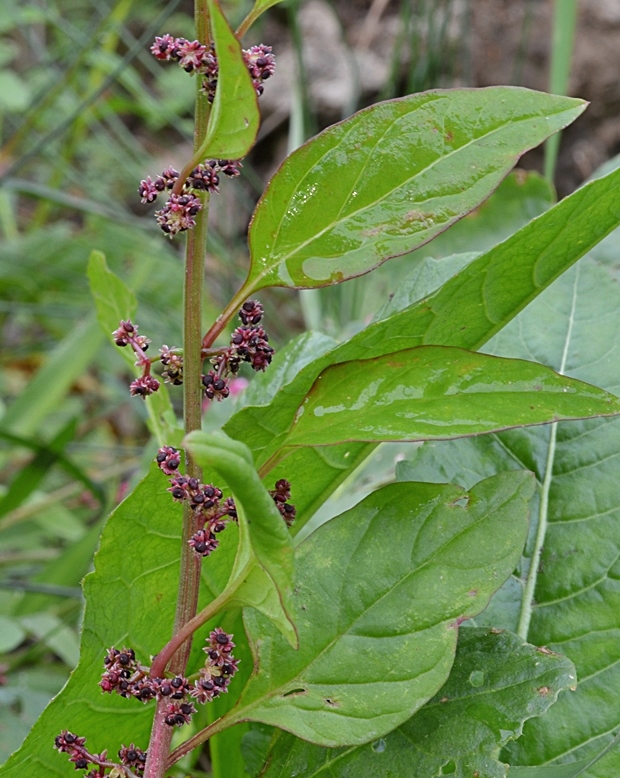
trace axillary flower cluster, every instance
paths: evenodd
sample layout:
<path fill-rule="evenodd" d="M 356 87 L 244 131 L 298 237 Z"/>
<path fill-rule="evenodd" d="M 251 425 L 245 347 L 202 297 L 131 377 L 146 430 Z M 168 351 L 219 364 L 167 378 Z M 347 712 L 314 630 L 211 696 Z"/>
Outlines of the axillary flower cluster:
<path fill-rule="evenodd" d="M 275 351 L 269 343 L 269 336 L 260 324 L 263 314 L 263 306 L 258 301 L 248 300 L 242 306 L 238 313 L 241 323 L 232 333 L 229 346 L 217 349 L 203 349 L 203 358 L 210 361 L 211 369 L 201 376 L 202 388 L 207 399 L 221 401 L 230 395 L 229 380 L 237 374 L 243 362 L 248 363 L 254 371 L 264 371 L 271 363 Z M 138 334 L 138 325 L 128 321 L 121 321 L 118 328 L 112 334 L 115 344 L 120 347 L 131 347 L 137 357 L 135 365 L 141 368 L 143 374 L 130 384 L 130 395 L 145 398 L 160 389 L 160 383 L 151 373 L 152 364 L 159 361 L 163 366 L 162 377 L 166 383 L 178 386 L 183 383 L 183 350 L 162 345 L 159 357 L 150 358 L 145 354 L 151 341 L 144 336 Z"/>
<path fill-rule="evenodd" d="M 150 176 L 140 182 L 138 190 L 142 203 L 153 203 L 159 195 L 174 189 L 164 206 L 154 214 L 162 230 L 171 237 L 196 226 L 195 217 L 203 207 L 197 194 L 201 192 L 219 193 L 220 174 L 230 177 L 238 177 L 241 164 L 238 160 L 209 159 L 198 164 L 178 189 L 179 172 L 170 166 L 152 180 Z M 180 67 L 188 73 L 202 78 L 201 91 L 207 95 L 210 102 L 214 99 L 217 86 L 219 67 L 215 50 L 195 40 L 191 41 L 166 34 L 156 38 L 150 52 L 159 60 L 177 62 Z M 265 90 L 263 84 L 275 71 L 275 60 L 271 47 L 261 44 L 242 51 L 244 60 L 258 96 Z"/>

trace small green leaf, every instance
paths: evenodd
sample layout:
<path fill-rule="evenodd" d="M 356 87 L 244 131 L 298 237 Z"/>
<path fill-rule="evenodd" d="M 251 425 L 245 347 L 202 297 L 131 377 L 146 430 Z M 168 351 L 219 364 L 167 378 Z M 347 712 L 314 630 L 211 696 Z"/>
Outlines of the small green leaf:
<path fill-rule="evenodd" d="M 119 277 L 110 270 L 107 264 L 105 256 L 101 251 L 92 251 L 89 259 L 87 271 L 91 293 L 94 299 L 96 308 L 98 321 L 108 337 L 117 329 L 121 320 L 134 318 L 137 310 L 137 300 L 134 294 Z M 133 367 L 135 360 L 131 353 L 124 348 L 121 353 Z"/>
<path fill-rule="evenodd" d="M 113 331 L 118 328 L 120 320 L 128 320 L 135 316 L 137 305 L 135 296 L 125 283 L 108 268 L 104 253 L 94 250 L 90 255 L 87 271 L 91 293 L 94 298 L 97 312 L 97 318 L 101 327 L 110 339 Z M 177 429 L 176 419 L 166 385 L 161 382 L 158 391 L 144 399 L 149 417 L 149 428 L 160 446 L 178 444 L 180 435 Z M 137 376 L 141 371 L 135 367 L 135 356 L 129 348 L 119 348 L 118 350 Z"/>
<path fill-rule="evenodd" d="M 210 14 L 212 33 L 219 66 L 217 87 L 205 139 L 199 151 L 201 158 L 223 158 L 238 159 L 244 157 L 252 147 L 258 131 L 260 120 L 256 93 L 244 61 L 240 45 L 234 34 L 230 28 L 217 0 L 207 0 Z"/>
<path fill-rule="evenodd" d="M 406 483 L 389 485 L 372 494 L 354 508 L 322 526 L 297 548 L 294 597 L 295 619 L 299 634 L 299 651 L 294 651 L 257 611 L 244 612 L 250 641 L 260 672 L 253 675 L 229 717 L 230 722 L 252 720 L 281 727 L 309 741 L 329 746 L 366 742 L 382 736 L 406 720 L 443 686 L 453 662 L 459 623 L 483 610 L 492 594 L 511 573 L 527 533 L 528 502 L 533 488 L 529 472 L 508 473 L 481 483 L 468 493 L 456 486 Z"/>
<path fill-rule="evenodd" d="M 291 774 L 301 778 L 322 775 L 338 778 L 362 775 L 366 778 L 387 778 L 391 776 L 414 776 L 418 778 L 433 778 L 445 774 L 441 769 L 453 764 L 455 778 L 505 778 L 508 767 L 496 758 L 497 749 L 507 742 L 520 736 L 524 721 L 543 714 L 556 699 L 558 692 L 574 685 L 576 676 L 572 663 L 560 655 L 540 651 L 509 632 L 472 628 L 460 629 L 455 661 L 447 682 L 436 695 L 411 718 L 390 734 L 370 744 L 348 749 L 326 749 L 306 743 L 288 734 L 281 733 L 275 742 L 261 778 L 288 778 Z"/>
<path fill-rule="evenodd" d="M 520 155 L 574 120 L 585 108 L 584 102 L 510 87 L 494 87 L 478 90 L 436 90 L 374 105 L 318 135 L 287 158 L 270 183 L 256 209 L 250 229 L 249 241 L 252 264 L 246 287 L 248 293 L 267 286 L 311 288 L 334 284 L 367 272 L 393 256 L 412 251 L 435 237 L 486 199 L 515 164 Z"/>
<path fill-rule="evenodd" d="M 321 373 L 296 414 L 294 422 L 285 440 L 285 446 L 319 446 L 351 441 L 373 442 L 403 440 L 445 439 L 566 419 L 620 414 L 620 399 L 598 388 L 564 377 L 537 363 L 504 359 L 447 347 L 424 346 L 369 360 L 360 360 L 333 366 Z"/>
<path fill-rule="evenodd" d="M 195 430 L 185 438 L 184 444 L 200 467 L 210 467 L 224 478 L 233 493 L 239 518 L 240 532 L 239 550 L 230 580 L 243 572 L 244 580 L 228 605 L 250 605 L 260 610 L 274 622 L 293 646 L 297 646 L 297 638 L 290 614 L 292 610 L 291 597 L 293 573 L 293 548 L 292 539 L 283 519 L 253 466 L 251 453 L 245 445 L 230 438 L 223 432 L 206 433 Z"/>

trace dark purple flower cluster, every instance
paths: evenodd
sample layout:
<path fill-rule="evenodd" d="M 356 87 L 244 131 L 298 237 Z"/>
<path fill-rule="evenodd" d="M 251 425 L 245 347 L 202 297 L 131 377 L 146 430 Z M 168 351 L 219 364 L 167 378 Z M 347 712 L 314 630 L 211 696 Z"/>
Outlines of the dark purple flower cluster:
<path fill-rule="evenodd" d="M 160 360 L 165 368 L 162 372 L 165 382 L 175 385 L 181 385 L 183 382 L 183 358 L 182 354 L 175 353 L 175 351 L 164 344 L 160 350 Z"/>
<path fill-rule="evenodd" d="M 275 71 L 275 58 L 272 52 L 272 47 L 263 44 L 259 44 L 247 50 L 243 50 L 244 61 L 252 79 L 253 85 L 258 95 L 262 95 L 264 90 L 263 82 L 272 76 Z"/>
<path fill-rule="evenodd" d="M 129 345 L 137 356 L 136 366 L 141 367 L 143 372 L 141 376 L 134 380 L 130 385 L 130 392 L 132 396 L 139 396 L 143 398 L 154 393 L 159 389 L 160 383 L 150 373 L 151 363 L 146 354 L 150 340 L 144 336 L 138 335 L 138 325 L 134 325 L 130 320 L 121 320 L 118 328 L 112 333 L 116 346 L 125 347 Z"/>
<path fill-rule="evenodd" d="M 89 752 L 85 746 L 86 738 L 78 736 L 64 729 L 55 739 L 55 747 L 59 752 L 68 754 L 70 762 L 74 764 L 76 770 L 93 768 L 85 774 L 85 778 L 102 778 L 107 775 L 119 776 L 123 775 L 129 778 L 143 775 L 147 756 L 146 752 L 136 747 L 133 743 L 128 747 L 122 746 L 119 752 L 119 764 L 107 760 L 107 750 L 99 754 Z"/>
<path fill-rule="evenodd" d="M 279 479 L 275 484 L 275 489 L 269 492 L 288 527 L 292 525 L 296 515 L 296 507 L 288 502 L 291 496 L 291 484 L 285 479 Z"/>
<path fill-rule="evenodd" d="M 169 678 L 154 678 L 149 675 L 149 668 L 142 667 L 136 662 L 134 650 L 110 648 L 104 660 L 104 670 L 100 684 L 103 692 L 115 692 L 126 698 L 133 697 L 144 703 L 154 699 L 167 701 L 165 722 L 170 726 L 180 726 L 189 722 L 196 709 L 193 702 L 206 703 L 227 690 L 231 680 L 237 671 L 239 662 L 232 655 L 234 644 L 231 636 L 218 627 L 210 633 L 206 649 L 207 658 L 195 683 L 180 675 Z M 86 760 L 83 766 L 87 767 L 92 758 L 83 755 L 84 739 L 73 736 L 68 733 L 62 733 L 56 740 L 56 747 L 71 754 L 72 760 Z M 132 745 L 127 749 L 123 748 L 119 754 L 122 763 L 131 766 L 141 762 L 143 753 Z M 104 760 L 106 755 L 102 754 L 98 763 Z"/>
<path fill-rule="evenodd" d="M 202 208 L 202 203 L 195 193 L 207 191 L 213 193 L 219 193 L 220 173 L 230 177 L 238 176 L 242 164 L 238 160 L 209 160 L 195 167 L 184 183 L 181 193 L 172 193 L 164 206 L 155 213 L 156 219 L 162 230 L 171 237 L 180 232 L 188 230 L 195 226 L 195 217 Z M 170 166 L 153 180 L 149 176 L 140 182 L 138 190 L 142 203 L 154 203 L 159 193 L 173 189 L 180 173 Z"/>
<path fill-rule="evenodd" d="M 188 73 L 201 75 L 203 80 L 201 89 L 212 103 L 214 98 L 218 80 L 219 70 L 218 60 L 213 47 L 208 47 L 196 40 L 190 41 L 184 38 L 174 38 L 168 34 L 156 38 L 150 50 L 157 59 L 164 61 L 175 61 Z M 262 95 L 264 88 L 263 83 L 275 73 L 275 59 L 270 46 L 259 44 L 246 50 L 242 50 L 243 58 L 258 96 Z"/>
<path fill-rule="evenodd" d="M 180 454 L 175 448 L 167 446 L 160 449 L 156 457 L 157 464 L 164 473 L 172 476 L 168 490 L 176 501 L 189 504 L 194 512 L 196 520 L 203 525 L 189 540 L 189 544 L 196 553 L 204 557 L 209 556 L 219 545 L 218 535 L 224 530 L 229 522 L 237 519 L 236 507 L 233 498 L 223 499 L 222 491 L 217 487 L 210 484 L 202 484 L 198 479 L 185 476 L 176 472 L 180 464 Z"/>
<path fill-rule="evenodd" d="M 248 362 L 255 371 L 264 371 L 272 361 L 274 350 L 268 343 L 268 335 L 260 324 L 264 311 L 261 303 L 253 300 L 248 300 L 243 305 L 238 314 L 243 324 L 232 333 L 230 346 L 212 358 L 211 363 L 214 368 L 201 378 L 206 397 L 211 400 L 222 400 L 230 395 L 229 384 L 230 377 L 238 372 L 242 362 Z"/>
<path fill-rule="evenodd" d="M 232 678 L 238 670 L 239 661 L 233 657 L 232 652 L 235 645 L 232 641 L 232 637 L 218 627 L 210 633 L 208 645 L 203 649 L 207 655 L 206 663 L 199 673 L 199 677 L 190 693 L 193 698 L 202 703 L 209 702 L 220 694 L 228 691 L 228 687 Z"/>

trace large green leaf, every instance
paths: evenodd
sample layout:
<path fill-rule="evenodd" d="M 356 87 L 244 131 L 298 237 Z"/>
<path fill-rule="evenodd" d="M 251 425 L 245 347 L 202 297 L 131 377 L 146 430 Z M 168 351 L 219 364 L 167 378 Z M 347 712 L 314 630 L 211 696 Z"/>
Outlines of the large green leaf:
<path fill-rule="evenodd" d="M 510 87 L 494 87 L 478 90 L 436 90 L 374 105 L 326 130 L 290 155 L 270 182 L 255 211 L 249 237 L 252 266 L 246 283 L 248 292 L 268 286 L 307 288 L 330 285 L 367 272 L 387 259 L 422 246 L 481 203 L 512 168 L 520 155 L 575 119 L 584 109 L 583 102 Z"/>
<path fill-rule="evenodd" d="M 540 565 L 530 566 L 535 534 L 531 538 L 520 570 L 523 581 L 530 572 L 536 587 L 531 621 L 524 617 L 522 582 L 516 580 L 509 598 L 513 628 L 521 622 L 529 640 L 566 654 L 576 665 L 579 682 L 576 694 L 561 695 L 557 705 L 540 721 L 526 725 L 524 737 L 511 746 L 505 758 L 512 763 L 535 766 L 585 760 L 596 755 L 620 727 L 620 649 L 617 636 L 620 631 L 620 591 L 618 570 L 620 504 L 617 487 L 617 471 L 620 448 L 620 423 L 603 419 L 501 434 L 486 441 L 471 439 L 465 449 L 459 441 L 424 446 L 412 460 L 409 476 L 428 478 L 434 470 L 439 480 L 452 477 L 466 483 L 494 471 L 526 466 L 537 473 L 543 498 L 532 530 L 541 530 L 542 555 Z M 620 356 L 620 292 L 606 268 L 588 258 L 562 278 L 490 344 L 494 351 L 539 358 L 579 378 L 591 380 L 612 390 L 620 385 L 616 365 Z M 620 773 L 620 751 L 617 747 L 584 773 L 587 778 L 606 778 Z"/>
<path fill-rule="evenodd" d="M 253 464 L 250 449 L 221 432 L 207 433 L 195 431 L 186 437 L 184 443 L 197 463 L 202 467 L 212 468 L 224 478 L 233 493 L 239 517 L 240 533 L 239 549 L 231 575 L 231 583 L 239 581 L 229 604 L 250 605 L 257 608 L 273 621 L 293 646 L 297 646 L 295 627 L 290 615 L 292 610 L 293 552 L 292 539 L 284 521 L 269 493 L 262 484 Z"/>
<path fill-rule="evenodd" d="M 459 623 L 480 611 L 513 568 L 525 538 L 532 479 L 527 472 L 505 474 L 480 483 L 468 493 L 456 486 L 412 483 L 393 484 L 375 492 L 357 506 L 324 525 L 299 546 L 296 556 L 295 617 L 299 635 L 299 650 L 295 652 L 261 615 L 251 610 L 244 615 L 259 672 L 253 675 L 228 721 L 253 720 L 280 727 L 313 742 L 329 746 L 366 742 L 387 733 L 407 719 L 443 685 L 453 662 Z"/>
<path fill-rule="evenodd" d="M 354 359 L 366 359 L 428 343 L 477 349 L 504 326 L 554 280 L 620 223 L 617 193 L 620 182 L 620 169 L 588 184 L 509 238 L 474 261 L 433 294 L 382 321 L 374 323 L 347 342 L 301 370 L 295 380 L 283 387 L 268 407 L 249 407 L 236 414 L 226 425 L 228 434 L 247 443 L 253 450 L 259 466 L 265 462 L 265 450 L 286 433 L 301 402 L 321 371 L 330 365 Z M 373 449 L 368 446 L 349 444 L 324 450 L 302 449 L 286 459 L 286 473 L 275 469 L 269 478 L 286 475 L 293 484 L 304 483 L 304 513 L 299 515 L 297 524 L 300 528 L 316 507 Z M 317 485 L 316 492 L 310 493 L 308 483 Z"/>
<path fill-rule="evenodd" d="M 218 82 L 205 139 L 199 150 L 200 158 L 225 158 L 238 159 L 245 156 L 254 144 L 260 121 L 256 92 L 254 88 L 242 55 L 241 47 L 222 12 L 218 0 L 207 0 L 210 14 L 211 28 L 219 66 Z"/>
<path fill-rule="evenodd" d="M 372 359 L 354 361 L 330 367 L 320 375 L 296 413 L 294 422 L 285 440 L 285 446 L 319 446 L 351 441 L 375 442 L 397 440 L 445 439 L 570 418 L 582 418 L 620 413 L 620 399 L 598 388 L 566 378 L 539 364 L 522 360 L 508 360 L 448 347 L 424 346 Z"/>
<path fill-rule="evenodd" d="M 507 631 L 469 628 L 460 630 L 455 661 L 448 680 L 438 693 L 410 719 L 384 738 L 362 747 L 327 749 L 306 743 L 288 734 L 279 735 L 268 758 L 266 769 L 260 774 L 265 778 L 314 777 L 347 778 L 362 775 L 366 778 L 386 778 L 400 776 L 431 778 L 443 775 L 442 768 L 452 765 L 455 778 L 505 778 L 508 766 L 497 760 L 497 748 L 520 735 L 524 721 L 543 714 L 557 698 L 558 691 L 575 685 L 575 672 L 571 662 L 562 656 L 540 651 Z"/>
<path fill-rule="evenodd" d="M 2 778 L 27 775 L 31 778 L 47 778 L 51 775 L 75 775 L 66 757 L 53 750 L 53 738 L 64 727 L 87 737 L 90 746 L 96 751 L 108 748 L 114 755 L 122 743 L 134 742 L 142 748 L 146 747 L 154 708 L 115 696 L 102 694 L 98 686 L 105 649 L 112 645 L 131 645 L 144 663 L 165 644 L 171 635 L 179 573 L 181 507 L 172 501 L 167 491 L 168 481 L 154 465 L 149 474 L 109 518 L 95 560 L 95 572 L 87 577 L 84 584 L 86 607 L 83 626 L 80 662 L 64 689 L 47 708 L 35 725 L 22 747 L 0 770 Z M 193 667 L 200 666 L 200 640 L 196 640 Z M 228 539 L 225 532 L 221 546 L 235 540 L 234 533 Z"/>

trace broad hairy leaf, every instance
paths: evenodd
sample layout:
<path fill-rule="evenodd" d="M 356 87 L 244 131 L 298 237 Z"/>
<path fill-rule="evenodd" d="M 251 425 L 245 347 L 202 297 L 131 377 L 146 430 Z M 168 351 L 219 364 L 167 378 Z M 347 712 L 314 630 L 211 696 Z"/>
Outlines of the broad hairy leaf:
<path fill-rule="evenodd" d="M 330 285 L 366 273 L 391 257 L 409 252 L 432 239 L 487 198 L 524 152 L 574 120 L 584 110 L 584 102 L 512 87 L 490 87 L 485 89 L 435 90 L 377 104 L 324 131 L 289 156 L 272 179 L 257 206 L 250 229 L 249 242 L 252 263 L 246 286 L 248 293 L 267 286 L 310 288 Z"/>
<path fill-rule="evenodd" d="M 240 45 L 221 10 L 218 0 L 207 0 L 210 15 L 211 29 L 219 66 L 217 87 L 205 139 L 200 148 L 201 158 L 223 158 L 238 159 L 245 156 L 251 148 L 255 140 L 260 120 L 256 93 L 244 61 Z"/>
<path fill-rule="evenodd" d="M 283 732 L 276 738 L 261 778 L 287 778 L 293 774 L 301 778 L 347 778 L 362 775 L 366 778 L 387 778 L 391 776 L 414 776 L 418 778 L 434 778 L 443 774 L 442 769 L 452 764 L 455 778 L 506 778 L 508 766 L 497 760 L 497 748 L 520 736 L 524 721 L 543 714 L 556 699 L 559 691 L 574 686 L 576 676 L 571 662 L 564 657 L 539 650 L 506 631 L 475 628 L 461 628 L 459 635 L 455 661 L 448 680 L 438 693 L 411 718 L 385 737 L 370 744 L 351 748 L 327 749 L 310 744 Z"/>
<path fill-rule="evenodd" d="M 401 440 L 443 439 L 477 434 L 517 426 L 539 424 L 550 421 L 620 413 L 620 399 L 598 388 L 564 377 L 539 364 L 522 360 L 501 359 L 460 349 L 438 346 L 423 346 L 372 359 L 353 361 L 327 368 L 318 378 L 296 413 L 294 421 L 283 446 L 318 446 L 350 441 L 375 442 Z"/>
<path fill-rule="evenodd" d="M 64 689 L 50 704 L 32 729 L 24 744 L 0 770 L 2 778 L 27 775 L 31 778 L 47 778 L 51 775 L 70 776 L 76 774 L 66 757 L 53 749 L 53 739 L 60 730 L 66 728 L 88 738 L 88 743 L 96 752 L 106 748 L 114 755 L 122 743 L 135 742 L 141 749 L 146 747 L 152 721 L 153 706 L 102 693 L 98 686 L 106 648 L 112 645 L 133 647 L 141 661 L 146 662 L 170 639 L 173 624 L 176 592 L 178 588 L 182 507 L 171 500 L 166 477 L 153 465 L 151 471 L 130 496 L 111 514 L 102 536 L 100 548 L 95 557 L 95 572 L 86 577 L 84 584 L 86 606 L 82 635 L 80 662 Z M 196 669 L 204 659 L 201 640 L 207 631 L 200 631 L 195 641 L 192 665 Z M 213 599 L 204 586 L 202 601 Z M 227 539 L 225 531 L 222 545 L 234 540 L 234 535 Z"/>
<path fill-rule="evenodd" d="M 428 343 L 478 349 L 563 272 L 595 245 L 620 223 L 617 193 L 620 182 L 620 169 L 589 183 L 503 242 L 475 260 L 433 294 L 382 321 L 375 322 L 348 341 L 301 370 L 295 380 L 283 387 L 267 407 L 248 407 L 233 416 L 225 428 L 230 435 L 247 443 L 253 451 L 258 465 L 264 465 L 266 448 L 284 437 L 301 402 L 319 374 L 328 366 L 355 359 L 367 359 Z M 298 513 L 297 528 L 301 527 L 321 500 L 326 498 L 371 451 L 372 447 L 353 443 L 324 450 L 307 449 L 296 452 L 285 460 L 287 476 L 294 486 L 303 481 L 317 484 L 316 494 L 304 493 L 304 513 Z M 275 468 L 269 478 L 285 475 Z"/>
<path fill-rule="evenodd" d="M 526 472 L 504 474 L 480 483 L 468 493 L 457 486 L 413 483 L 391 484 L 377 491 L 349 511 L 323 525 L 297 548 L 294 597 L 295 619 L 299 635 L 299 650 L 294 651 L 257 611 L 246 611 L 245 620 L 258 672 L 252 676 L 235 709 L 228 714 L 230 722 L 251 720 L 281 727 L 309 741 L 328 746 L 362 743 L 384 735 L 407 719 L 443 685 L 453 662 L 459 623 L 484 609 L 491 595 L 509 575 L 519 555 L 527 530 L 528 503 L 532 490 L 532 477 Z"/>
<path fill-rule="evenodd" d="M 251 605 L 259 609 L 275 623 L 293 647 L 297 647 L 297 637 L 292 619 L 293 543 L 283 518 L 254 468 L 251 453 L 245 445 L 228 437 L 225 433 L 194 431 L 183 442 L 199 466 L 212 468 L 225 479 L 234 496 L 239 518 L 240 538 L 238 553 L 231 574 L 231 581 L 241 575 L 244 579 L 230 600 L 230 604 Z"/>
<path fill-rule="evenodd" d="M 527 723 L 522 739 L 511 745 L 503 757 L 512 764 L 536 766 L 587 760 L 601 751 L 620 727 L 620 647 L 616 638 L 620 625 L 620 589 L 618 585 L 618 562 L 620 505 L 617 473 L 620 444 L 620 425 L 616 419 L 559 424 L 553 428 L 516 431 L 490 437 L 487 441 L 471 439 L 465 449 L 459 441 L 426 445 L 412 458 L 411 471 L 419 477 L 455 478 L 463 482 L 478 480 L 480 474 L 525 466 L 536 472 L 545 499 L 535 515 L 532 534 L 520 569 L 522 580 L 531 572 L 535 575 L 534 606 L 529 624 L 523 620 L 523 585 L 517 580 L 509 600 L 513 629 L 521 622 L 529 640 L 567 655 L 576 665 L 579 684 L 575 694 L 561 695 L 557 704 L 541 721 Z M 606 268 L 588 258 L 571 270 L 488 345 L 497 353 L 530 356 L 554 365 L 562 371 L 613 390 L 620 385 L 617 368 L 620 337 L 620 292 Z M 620 749 L 615 748 L 583 774 L 589 778 L 605 778 L 620 773 Z M 530 565 L 535 533 L 541 519 L 546 522 L 541 561 L 534 571 Z"/>

